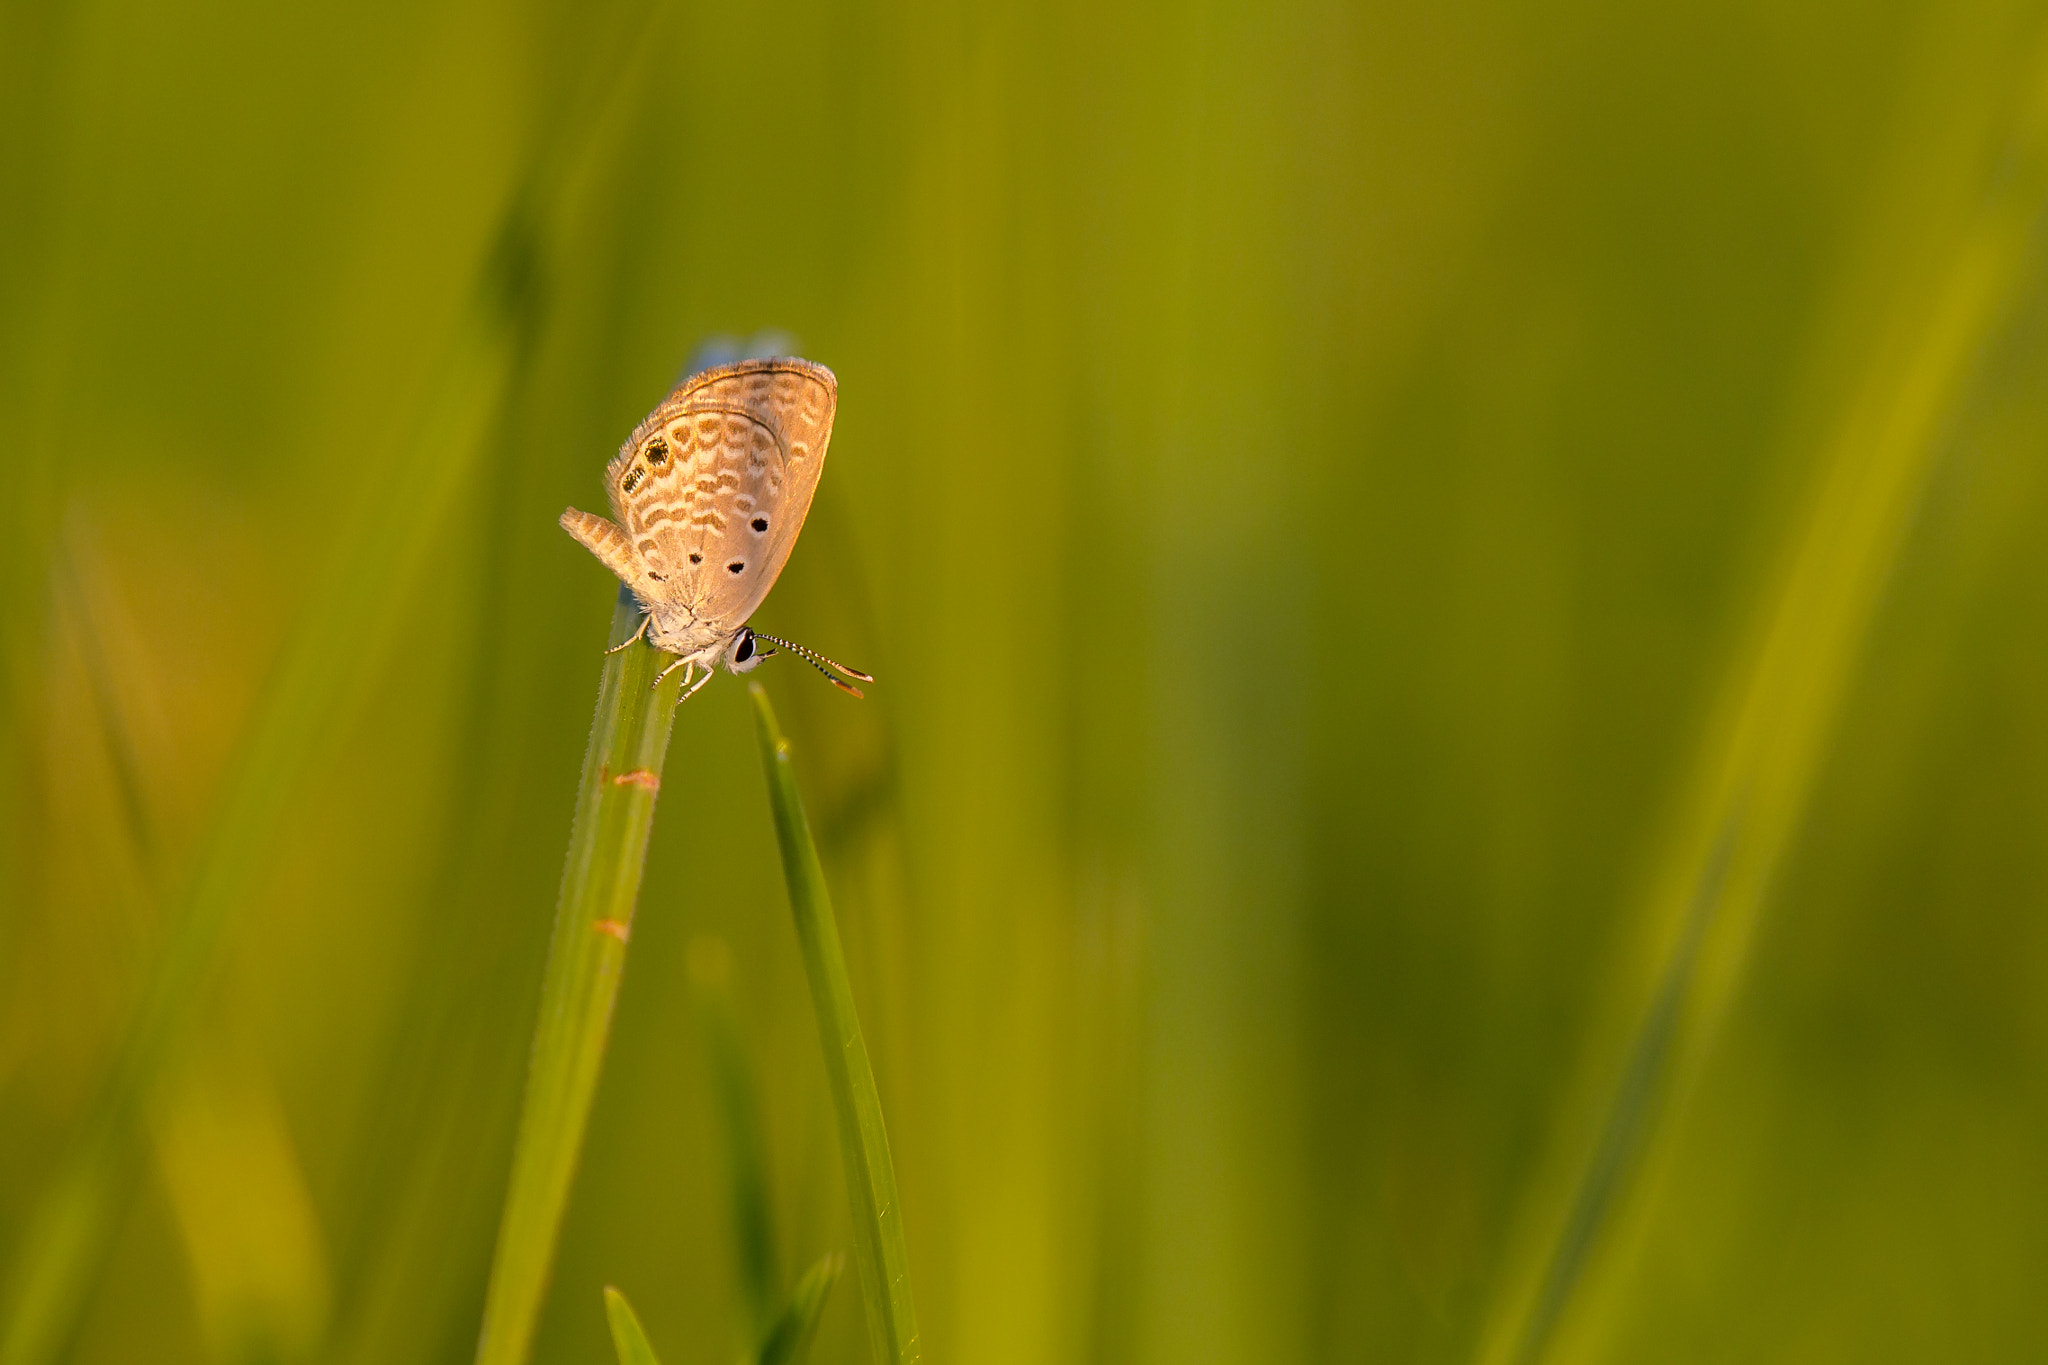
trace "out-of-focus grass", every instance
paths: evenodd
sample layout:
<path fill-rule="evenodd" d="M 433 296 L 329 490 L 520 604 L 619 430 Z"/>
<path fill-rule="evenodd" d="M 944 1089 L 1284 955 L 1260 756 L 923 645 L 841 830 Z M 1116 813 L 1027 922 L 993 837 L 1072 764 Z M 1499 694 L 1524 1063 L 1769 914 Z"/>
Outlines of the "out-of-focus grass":
<path fill-rule="evenodd" d="M 173 926 L 98 1099 L 16 1245 L 8 1277 L 0 1283 L 0 1362 L 33 1365 L 61 1351 L 102 1258 L 114 1205 L 124 1197 L 139 1111 L 174 1082 L 200 995 L 216 970 L 222 942 L 242 914 L 334 714 L 356 698 L 366 673 L 385 658 L 405 595 L 414 589 L 457 499 L 475 486 L 484 437 L 500 411 L 524 332 L 533 325 L 540 213 L 553 209 L 586 152 L 585 141 L 613 108 L 616 76 L 568 93 L 535 139 L 525 181 L 513 195 L 473 290 L 428 386 L 428 398 L 409 439 L 388 454 L 337 537 L 338 551 L 308 589 L 301 565 L 279 564 L 279 578 L 299 608 L 296 630 L 253 723 L 202 854 L 168 917 Z M 598 53 L 608 64 L 643 47 L 652 8 L 633 7 Z"/>
<path fill-rule="evenodd" d="M 638 1319 L 624 1295 L 609 1285 L 604 1291 L 605 1308 L 619 1365 L 659 1365 L 659 1360 L 652 1348 Z"/>
<path fill-rule="evenodd" d="M 874 666 L 890 683 L 862 707 L 772 666 L 763 676 L 796 747 L 894 1151 L 933 1360 L 1470 1360 L 1522 1331 L 1726 806 L 1721 759 L 1758 752 L 1768 791 L 1748 803 L 1635 1156 L 1552 1333 L 1552 1359 L 2014 1359 L 2048 1336 L 2044 948 L 2048 620 L 2048 322 L 2031 235 L 1983 279 L 1990 312 L 1944 331 L 1940 298 L 1986 213 L 2031 213 L 2008 133 L 2038 76 L 2039 4 L 1384 6 L 721 7 L 640 39 L 638 11 L 449 4 L 268 13 L 204 0 L 173 11 L 30 5 L 0 11 L 0 1118 L 0 1259 L 15 1264 L 178 929 L 156 888 L 190 887 L 300 618 L 419 423 L 512 203 L 538 221 L 535 290 L 477 457 L 378 634 L 344 613 L 329 645 L 347 665 L 191 1009 L 192 1071 L 125 1159 L 69 1359 L 248 1362 L 263 1336 L 215 1330 L 245 1308 L 280 1356 L 361 1365 L 472 1358 L 601 637 L 588 559 L 554 527 L 702 336 L 788 328 L 843 381 L 830 472 L 761 625 Z M 755 1067 L 766 1230 L 784 1257 L 852 1246 L 828 1083 L 755 780 L 745 692 L 716 682 L 679 715 L 670 784 L 535 1357 L 604 1359 L 603 1284 L 624 1285 L 671 1365 L 756 1338 L 688 957 L 700 935 L 730 945 L 732 1029 Z M 863 1358 L 861 1296 L 825 1300 L 814 1359 Z M 274 1233 L 298 1270 L 259 1275 L 246 1259 Z M 1855 465 L 1901 439 L 1918 475 Z M 1740 717 L 1795 717 L 1782 747 Z"/>
<path fill-rule="evenodd" d="M 798 1280 L 786 1304 L 771 1324 L 762 1341 L 758 1354 L 759 1365 L 801 1365 L 807 1359 L 819 1325 L 826 1301 L 843 1268 L 844 1258 L 837 1253 L 829 1253 L 817 1262 Z"/>
<path fill-rule="evenodd" d="M 704 938 L 693 942 L 690 952 L 691 985 L 707 1053 L 727 1175 L 728 1203 L 736 1275 L 750 1341 L 758 1342 L 772 1328 L 779 1310 L 773 1221 L 763 1167 L 763 1142 L 752 1074 L 739 1038 L 729 986 L 730 952 L 722 940 Z"/>
<path fill-rule="evenodd" d="M 830 1290 L 845 1263 L 839 1252 L 827 1253 L 807 1270 L 784 1300 L 779 1285 L 772 1216 L 764 1169 L 764 1147 L 752 1069 L 739 1039 L 730 987 L 730 951 L 721 939 L 701 938 L 690 944 L 689 965 L 698 1022 L 704 1034 L 726 1169 L 734 1267 L 744 1310 L 747 1346 L 742 1356 L 761 1365 L 796 1365 L 807 1356 Z"/>
<path fill-rule="evenodd" d="M 1591 1151 L 1563 1158 L 1580 1168 L 1568 1205 L 1515 1288 L 1527 1298 L 1505 1300 L 1490 1356 L 1525 1363 L 1542 1359 L 1580 1294 L 1610 1315 L 1631 1280 L 1626 1255 L 1610 1255 L 1597 1267 L 1598 1282 L 1582 1290 L 1581 1281 L 1610 1227 L 1642 1220 L 1639 1168 L 1660 1132 L 1663 1111 L 1687 1097 L 1740 984 L 1759 915 L 1800 824 L 1876 609 L 1958 401 L 2039 278 L 2036 234 L 2048 193 L 2048 65 L 2015 90 L 2008 124 L 1994 132 L 1984 158 L 1980 208 L 1920 273 L 1903 276 L 1895 309 L 1877 334 L 1868 367 L 1828 441 L 1811 506 L 1759 611 L 1752 641 L 1738 654 L 1687 798 L 1684 827 L 1647 913 L 1661 941 L 1655 988 L 1617 1072 Z M 1580 1331 L 1600 1331 L 1597 1308 L 1580 1316 Z M 1558 1347 L 1567 1359 L 1587 1353 L 1584 1341 Z"/>
<path fill-rule="evenodd" d="M 876 1361 L 913 1365 L 922 1357 L 904 1239 L 902 1211 L 878 1090 L 858 1017 L 837 924 L 816 849 L 796 785 L 790 745 L 779 729 L 764 687 L 757 682 L 749 685 L 776 833 L 837 1120 L 848 1197 L 852 1205 L 855 1245 Z M 816 1271 L 798 1292 L 798 1305 L 811 1301 L 798 1320 L 796 1336 L 809 1337 L 810 1318 L 829 1278 L 818 1284 Z M 793 1346 L 770 1340 L 785 1351 Z"/>
<path fill-rule="evenodd" d="M 30 1365 L 53 1358 L 64 1342 L 98 1266 L 124 1162 L 130 1161 L 137 1115 L 179 1063 L 197 996 L 206 984 L 220 945 L 278 839 L 283 816 L 333 714 L 388 645 L 398 598 L 413 584 L 455 496 L 470 481 L 482 440 L 510 375 L 522 283 L 512 271 L 529 225 L 509 219 L 497 268 L 488 275 L 457 333 L 416 438 L 395 454 L 389 474 L 340 539 L 345 551 L 309 596 L 293 643 L 255 723 L 213 835 L 172 917 L 176 927 L 132 1023 L 124 1049 L 67 1162 L 19 1243 L 0 1308 L 0 1362 Z"/>

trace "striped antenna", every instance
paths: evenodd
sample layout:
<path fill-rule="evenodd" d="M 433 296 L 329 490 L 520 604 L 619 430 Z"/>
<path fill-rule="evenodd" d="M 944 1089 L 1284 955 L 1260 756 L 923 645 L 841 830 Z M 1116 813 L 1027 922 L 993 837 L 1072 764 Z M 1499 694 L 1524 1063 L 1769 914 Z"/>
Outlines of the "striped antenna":
<path fill-rule="evenodd" d="M 834 676 L 830 670 L 836 670 L 850 678 L 871 683 L 876 680 L 870 675 L 836 662 L 808 648 L 787 640 L 754 630 L 755 637 L 771 642 L 802 657 L 821 673 L 829 682 L 859 698 L 864 696 L 860 689 Z"/>

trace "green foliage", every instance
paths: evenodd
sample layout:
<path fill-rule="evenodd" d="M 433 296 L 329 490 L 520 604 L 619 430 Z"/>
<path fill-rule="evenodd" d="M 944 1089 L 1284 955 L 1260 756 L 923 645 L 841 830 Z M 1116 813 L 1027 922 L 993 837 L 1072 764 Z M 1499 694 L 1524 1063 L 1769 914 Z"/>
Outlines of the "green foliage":
<path fill-rule="evenodd" d="M 802 1365 L 807 1358 L 829 1290 L 838 1277 L 844 1261 L 836 1254 L 829 1254 L 813 1266 L 796 1285 L 789 1300 L 764 1337 L 758 1355 L 750 1354 L 742 1365 Z M 631 1304 L 619 1290 L 608 1285 L 604 1291 L 606 1313 L 619 1365 L 660 1365 Z"/>
<path fill-rule="evenodd" d="M 729 991 L 730 953 L 722 940 L 705 938 L 691 944 L 691 987 L 698 1007 L 698 1022 L 705 1039 L 718 1119 L 722 1132 L 735 1266 L 751 1338 L 769 1331 L 776 1310 L 777 1272 L 773 1224 L 763 1162 L 764 1147 L 750 1066 L 741 1045 Z"/>
<path fill-rule="evenodd" d="M 615 1288 L 607 1286 L 604 1291 L 605 1309 L 619 1365 L 659 1365 L 659 1361 L 647 1339 L 643 1329 L 630 1304 L 622 1293 Z"/>
<path fill-rule="evenodd" d="M 621 589 L 614 612 L 610 643 L 583 771 L 542 991 L 539 1016 L 477 1352 L 479 1365 L 518 1365 L 528 1357 L 600 1074 L 639 894 L 657 792 L 660 788 L 681 679 L 676 673 L 654 685 L 669 659 L 635 637 L 641 616 L 630 594 Z M 615 1300 L 614 1334 L 624 1300 Z"/>
<path fill-rule="evenodd" d="M 779 729 L 765 689 L 756 682 L 748 687 L 756 710 L 757 731 L 782 862 L 833 1099 L 849 1200 L 852 1204 L 855 1244 L 876 1361 L 914 1365 L 921 1352 L 903 1232 L 901 1207 L 877 1088 L 853 999 L 852 988 L 827 887 L 796 784 L 790 746 Z M 821 1302 L 829 1275 L 814 1290 Z M 818 1281 L 819 1267 L 805 1282 Z"/>
<path fill-rule="evenodd" d="M 926 1354 L 940 1362 L 1416 1361 L 2016 1360 L 2047 1339 L 2047 936 L 2048 725 L 2048 298 L 2042 265 L 2043 12 L 2034 1 L 1633 5 L 842 6 L 448 5 L 250 9 L 200 1 L 175 7 L 0 6 L 0 1361 L 437 1365 L 474 1358 L 519 1131 L 608 594 L 605 572 L 555 526 L 703 338 L 781 328 L 842 381 L 831 459 L 801 542 L 755 624 L 876 672 L 857 704 L 780 657 L 759 672 L 791 741 L 892 1148 Z M 754 708 L 724 677 L 679 710 L 618 1005 L 571 1185 L 523 1207 L 534 1360 L 603 1359 L 602 1284 L 628 1284 L 674 1360 L 758 1350 L 817 1251 L 862 1256 L 806 974 L 754 784 Z M 868 1310 L 856 1293 L 822 1300 L 812 1360 L 865 1360 Z M 730 960 L 716 1001 L 698 991 L 690 945 L 715 938 Z"/>
<path fill-rule="evenodd" d="M 843 1259 L 836 1253 L 830 1253 L 814 1264 L 797 1283 L 787 1303 L 770 1327 L 762 1342 L 757 1365 L 802 1365 L 808 1357 L 827 1298 L 843 1267 Z"/>
<path fill-rule="evenodd" d="M 137 1116 L 180 1066 L 196 1002 L 216 969 L 222 941 L 250 909 L 250 887 L 261 877 L 334 713 L 389 648 L 400 600 L 416 586 L 433 537 L 474 468 L 485 432 L 509 378 L 520 299 L 492 276 L 466 310 L 415 436 L 386 464 L 328 571 L 316 579 L 297 632 L 269 687 L 189 887 L 170 913 L 175 934 L 165 946 L 100 1102 L 17 1251 L 10 1292 L 0 1297 L 0 1362 L 25 1365 L 54 1358 L 104 1253 L 114 1189 L 127 1187 Z"/>
<path fill-rule="evenodd" d="M 1921 296 L 1901 300 L 1912 321 L 1899 342 L 1875 351 L 1854 399 L 1836 420 L 1811 507 L 1759 609 L 1749 643 L 1723 681 L 1718 720 L 1693 777 L 1692 826 L 1683 833 L 1651 913 L 1665 941 L 1663 964 L 1554 1241 L 1543 1251 L 1541 1277 L 1506 1358 L 1525 1364 L 1541 1359 L 1583 1293 L 1579 1282 L 1612 1226 L 1640 1218 L 1640 1168 L 1659 1133 L 1663 1109 L 1688 1096 L 1743 976 L 1759 913 L 1799 825 L 1883 591 L 1938 452 L 1937 429 L 1972 379 L 1972 368 L 2010 324 L 2034 270 L 2032 232 L 2048 182 L 2048 67 L 2005 137 L 2005 176 L 1927 269 Z M 1610 1259 L 1596 1269 L 1610 1281 L 1623 1274 Z M 1611 1283 L 1593 1288 L 1596 1303 L 1617 1292 Z"/>

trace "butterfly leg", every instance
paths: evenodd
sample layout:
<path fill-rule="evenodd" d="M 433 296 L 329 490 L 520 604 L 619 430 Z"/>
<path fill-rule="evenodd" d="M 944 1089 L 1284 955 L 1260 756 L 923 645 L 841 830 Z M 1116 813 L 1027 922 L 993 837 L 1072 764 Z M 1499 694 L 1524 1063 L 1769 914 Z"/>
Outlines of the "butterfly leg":
<path fill-rule="evenodd" d="M 651 622 L 651 616 L 643 613 L 639 626 L 633 634 L 625 641 L 604 651 L 606 656 L 623 651 L 636 641 L 644 638 Z"/>
<path fill-rule="evenodd" d="M 685 701 L 708 682 L 714 674 L 715 670 L 707 664 L 703 671 L 703 675 L 685 692 L 678 698 L 678 705 Z"/>
<path fill-rule="evenodd" d="M 687 685 L 691 676 L 692 660 L 686 657 L 676 659 L 657 674 L 651 685 L 650 690 L 658 689 L 664 679 L 678 668 L 685 669 L 683 682 Z"/>

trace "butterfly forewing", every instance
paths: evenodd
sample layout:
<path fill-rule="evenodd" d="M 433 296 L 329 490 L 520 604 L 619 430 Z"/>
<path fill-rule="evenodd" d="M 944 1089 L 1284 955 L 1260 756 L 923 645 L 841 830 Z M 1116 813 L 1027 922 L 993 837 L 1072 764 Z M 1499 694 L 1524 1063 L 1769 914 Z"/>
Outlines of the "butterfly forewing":
<path fill-rule="evenodd" d="M 614 512 L 653 581 L 647 585 L 652 595 L 687 607 L 698 620 L 735 629 L 756 610 L 780 573 L 807 513 L 826 454 L 836 402 L 836 384 L 829 370 L 799 359 L 751 360 L 701 373 L 678 386 L 636 430 L 607 471 Z"/>

